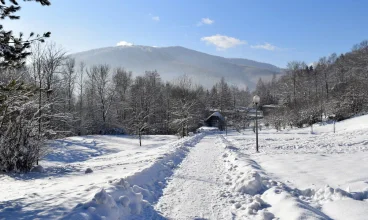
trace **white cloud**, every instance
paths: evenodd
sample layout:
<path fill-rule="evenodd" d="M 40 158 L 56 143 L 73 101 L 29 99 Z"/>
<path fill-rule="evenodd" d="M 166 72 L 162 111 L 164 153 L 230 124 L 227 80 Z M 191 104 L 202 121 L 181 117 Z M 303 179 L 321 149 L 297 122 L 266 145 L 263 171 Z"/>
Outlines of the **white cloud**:
<path fill-rule="evenodd" d="M 212 20 L 208 18 L 202 18 L 202 23 L 207 24 L 209 25 L 214 23 L 214 20 Z"/>
<path fill-rule="evenodd" d="M 273 51 L 277 49 L 279 49 L 279 48 L 269 43 L 265 42 L 264 44 L 252 45 L 251 44 L 251 48 L 256 49 L 262 49 L 266 50 Z"/>
<path fill-rule="evenodd" d="M 160 20 L 159 16 L 153 16 L 152 19 L 153 20 L 159 22 L 157 21 L 161 21 Z"/>
<path fill-rule="evenodd" d="M 205 24 L 206 25 L 210 25 L 214 23 L 214 20 L 212 20 L 209 18 L 202 18 L 202 20 L 196 24 L 198 25 L 196 26 L 201 26 Z"/>
<path fill-rule="evenodd" d="M 133 46 L 133 43 L 130 43 L 125 41 L 121 41 L 117 43 L 117 46 Z"/>
<path fill-rule="evenodd" d="M 216 46 L 217 50 L 223 50 L 240 45 L 243 45 L 248 43 L 239 39 L 227 36 L 217 34 L 212 36 L 204 37 L 201 38 L 201 41 L 205 41 L 208 44 L 212 44 Z"/>

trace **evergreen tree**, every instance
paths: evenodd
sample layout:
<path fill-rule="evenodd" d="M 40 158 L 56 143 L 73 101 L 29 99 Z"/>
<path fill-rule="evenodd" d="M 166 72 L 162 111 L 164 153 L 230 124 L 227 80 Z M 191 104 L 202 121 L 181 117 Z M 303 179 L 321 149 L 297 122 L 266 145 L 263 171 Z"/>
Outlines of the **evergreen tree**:
<path fill-rule="evenodd" d="M 25 39 L 23 33 L 21 33 L 17 36 L 14 35 L 12 31 L 6 31 L 2 25 L 0 25 L 0 69 L 9 68 L 9 67 L 16 68 L 20 67 L 25 64 L 25 58 L 30 54 L 29 50 L 32 42 L 44 42 L 44 39 L 49 37 L 51 33 L 49 32 L 39 35 L 34 36 L 34 33 L 30 33 L 29 37 Z M 20 17 L 14 14 L 22 8 L 19 5 L 17 0 L 9 0 L 9 2 L 5 0 L 0 0 L 0 19 L 3 20 L 7 18 L 12 19 L 20 19 Z M 50 6 L 50 1 L 48 0 L 34 0 L 44 6 Z M 31 1 L 33 0 L 26 0 Z"/>

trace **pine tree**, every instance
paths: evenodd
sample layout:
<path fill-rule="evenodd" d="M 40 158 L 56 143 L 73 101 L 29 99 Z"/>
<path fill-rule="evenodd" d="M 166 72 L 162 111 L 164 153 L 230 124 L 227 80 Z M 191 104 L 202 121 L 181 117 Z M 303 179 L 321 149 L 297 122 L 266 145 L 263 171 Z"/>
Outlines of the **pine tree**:
<path fill-rule="evenodd" d="M 6 31 L 2 25 L 0 25 L 0 69 L 13 68 L 19 68 L 25 64 L 25 58 L 30 54 L 29 49 L 32 43 L 37 41 L 44 42 L 44 39 L 50 37 L 50 32 L 45 33 L 42 35 L 38 35 L 34 36 L 34 32 L 30 33 L 29 37 L 25 39 L 23 33 L 21 33 L 17 36 L 14 35 L 12 31 Z M 0 19 L 3 20 L 7 18 L 12 19 L 19 19 L 21 18 L 14 14 L 19 11 L 21 8 L 16 0 L 10 0 L 9 3 L 4 0 L 0 0 Z M 50 6 L 50 1 L 48 0 L 34 0 L 44 6 Z M 26 0 L 31 1 L 33 0 Z"/>

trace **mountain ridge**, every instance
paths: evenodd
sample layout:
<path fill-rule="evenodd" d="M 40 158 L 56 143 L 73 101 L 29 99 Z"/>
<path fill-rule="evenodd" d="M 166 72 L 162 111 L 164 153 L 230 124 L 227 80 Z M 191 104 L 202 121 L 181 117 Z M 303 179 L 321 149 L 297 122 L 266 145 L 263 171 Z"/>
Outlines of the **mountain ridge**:
<path fill-rule="evenodd" d="M 87 66 L 102 64 L 109 64 L 112 68 L 121 67 L 133 72 L 136 75 L 141 75 L 148 70 L 157 70 L 160 74 L 163 80 L 170 81 L 184 74 L 188 75 L 198 82 L 206 87 L 210 87 L 217 82 L 223 77 L 231 84 L 239 86 L 246 86 L 250 88 L 254 88 L 259 78 L 269 80 L 275 74 L 277 75 L 282 73 L 282 69 L 274 65 L 242 58 L 227 58 L 209 54 L 179 46 L 159 47 L 155 47 L 139 45 L 131 46 L 120 46 L 99 48 L 71 54 L 70 56 L 75 58 L 77 62 L 84 61 Z"/>

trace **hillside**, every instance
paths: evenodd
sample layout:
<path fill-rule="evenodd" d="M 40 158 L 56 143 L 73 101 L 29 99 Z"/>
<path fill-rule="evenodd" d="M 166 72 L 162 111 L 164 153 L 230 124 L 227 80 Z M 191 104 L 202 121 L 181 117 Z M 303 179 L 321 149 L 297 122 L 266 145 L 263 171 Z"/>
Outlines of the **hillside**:
<path fill-rule="evenodd" d="M 192 77 L 195 81 L 200 83 L 207 87 L 212 86 L 215 82 L 219 81 L 223 75 L 228 82 L 243 87 L 246 85 L 253 89 L 260 76 L 264 79 L 269 79 L 274 74 L 279 74 L 283 71 L 279 68 L 270 64 L 244 59 L 232 59 L 211 55 L 182 47 L 159 47 L 137 46 L 119 46 L 96 49 L 70 55 L 78 61 L 84 61 L 87 65 L 104 64 L 108 64 L 112 67 L 123 67 L 137 75 L 141 75 L 147 70 L 157 70 L 161 75 L 164 80 L 170 81 L 175 79 L 182 75 L 186 74 Z"/>

